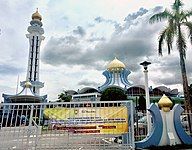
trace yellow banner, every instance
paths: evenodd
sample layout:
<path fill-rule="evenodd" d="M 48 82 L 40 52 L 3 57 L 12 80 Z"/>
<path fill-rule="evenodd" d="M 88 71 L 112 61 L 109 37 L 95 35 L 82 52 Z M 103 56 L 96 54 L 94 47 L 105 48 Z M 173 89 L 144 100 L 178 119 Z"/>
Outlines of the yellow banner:
<path fill-rule="evenodd" d="M 44 110 L 44 114 L 45 118 L 48 118 L 53 127 L 53 129 L 62 130 L 66 130 L 70 131 L 74 133 L 85 133 L 106 134 L 122 134 L 128 132 L 128 112 L 127 107 L 123 106 L 119 106 L 121 107 L 89 107 L 69 108 L 64 108 L 60 107 L 54 108 L 47 108 Z"/>

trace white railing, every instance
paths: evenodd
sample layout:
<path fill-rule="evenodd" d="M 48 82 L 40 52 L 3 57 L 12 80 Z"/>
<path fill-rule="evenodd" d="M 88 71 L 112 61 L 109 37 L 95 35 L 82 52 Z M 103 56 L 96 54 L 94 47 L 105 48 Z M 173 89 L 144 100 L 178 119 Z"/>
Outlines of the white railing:
<path fill-rule="evenodd" d="M 192 113 L 187 112 L 183 112 L 185 113 L 182 113 L 181 117 L 180 115 L 181 123 L 184 129 L 187 134 L 192 136 Z"/>
<path fill-rule="evenodd" d="M 146 113 L 144 112 L 137 112 L 136 114 L 135 112 L 134 121 L 135 141 L 139 141 L 143 139 L 147 136 L 147 122 Z M 182 113 L 180 117 L 181 123 L 183 127 L 183 128 L 187 134 L 192 136 L 192 132 L 190 130 L 190 125 L 189 120 L 191 116 L 192 118 L 192 113 L 188 113 L 184 112 L 186 113 Z M 191 125 L 192 128 L 192 123 Z M 190 121 L 192 122 L 192 120 Z M 139 114 L 141 115 L 138 115 Z"/>
<path fill-rule="evenodd" d="M 134 132 L 133 109 L 132 102 L 126 101 L 120 101 L 116 102 L 87 102 L 53 103 L 39 103 L 31 104 L 33 103 L 17 104 L 1 104 L 0 115 L 1 130 L 0 131 L 0 146 L 2 150 L 5 149 L 53 149 L 92 149 L 134 149 Z"/>

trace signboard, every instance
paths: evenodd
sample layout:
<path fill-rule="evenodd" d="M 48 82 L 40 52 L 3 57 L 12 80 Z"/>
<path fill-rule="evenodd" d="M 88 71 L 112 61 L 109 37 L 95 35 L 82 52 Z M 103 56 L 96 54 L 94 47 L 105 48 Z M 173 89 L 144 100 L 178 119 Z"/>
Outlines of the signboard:
<path fill-rule="evenodd" d="M 54 129 L 61 130 L 66 130 L 70 131 L 74 133 L 85 133 L 106 134 L 120 134 L 127 133 L 128 131 L 128 111 L 126 106 L 121 106 L 119 107 L 89 107 L 69 108 L 58 107 L 54 108 L 45 108 L 44 112 L 44 116 L 49 119 L 50 123 L 52 124 Z"/>

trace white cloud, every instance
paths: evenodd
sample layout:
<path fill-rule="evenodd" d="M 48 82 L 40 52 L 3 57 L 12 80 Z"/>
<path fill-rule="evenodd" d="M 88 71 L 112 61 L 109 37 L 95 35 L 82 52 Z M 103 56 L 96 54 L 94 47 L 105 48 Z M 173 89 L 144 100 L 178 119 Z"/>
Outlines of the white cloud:
<path fill-rule="evenodd" d="M 0 40 L 1 49 L 0 54 L 2 56 L 0 62 L 0 94 L 5 93 L 15 94 L 17 76 L 19 73 L 21 82 L 25 77 L 27 68 L 28 50 L 28 39 L 24 36 L 27 32 L 27 28 L 31 19 L 31 15 L 38 7 L 43 19 L 42 21 L 46 39 L 42 43 L 41 52 L 40 77 L 42 82 L 45 82 L 45 87 L 41 90 L 43 94 L 48 94 L 50 100 L 56 99 L 58 94 L 64 89 L 72 89 L 76 90 L 83 87 L 83 82 L 87 81 L 86 85 L 90 84 L 95 85 L 104 83 L 106 79 L 102 76 L 102 72 L 106 67 L 107 63 L 116 56 L 125 63 L 132 72 L 129 79 L 134 83 L 143 84 L 143 76 L 142 67 L 138 64 L 145 59 L 153 62 L 149 69 L 150 84 L 154 86 L 163 84 L 172 87 L 177 87 L 181 89 L 178 81 L 180 81 L 180 70 L 177 50 L 170 56 L 165 55 L 160 59 L 157 54 L 157 39 L 158 33 L 162 28 L 162 24 L 151 25 L 147 23 L 148 18 L 154 7 L 158 6 L 169 7 L 173 0 L 166 1 L 142 0 L 134 0 L 130 1 L 124 0 L 99 0 L 95 1 L 83 0 L 67 0 L 63 1 L 57 0 L 37 0 L 33 1 L 29 0 L 9 0 L 0 2 L 0 20 L 1 24 L 0 27 L 1 31 Z M 191 52 L 189 47 L 186 64 L 190 83 L 192 82 L 192 68 L 190 65 L 192 61 L 190 58 Z M 97 23 L 93 20 L 100 16 L 104 22 Z M 190 7 L 190 0 L 184 0 L 187 9 Z M 80 36 L 72 31 L 77 31 L 84 36 Z M 82 30 L 77 30 L 79 26 Z M 168 78 L 164 78 L 166 73 Z M 145 9 L 150 10 L 148 13 Z M 143 10 L 139 9 L 143 6 Z M 138 15 L 139 12 L 143 15 Z"/>

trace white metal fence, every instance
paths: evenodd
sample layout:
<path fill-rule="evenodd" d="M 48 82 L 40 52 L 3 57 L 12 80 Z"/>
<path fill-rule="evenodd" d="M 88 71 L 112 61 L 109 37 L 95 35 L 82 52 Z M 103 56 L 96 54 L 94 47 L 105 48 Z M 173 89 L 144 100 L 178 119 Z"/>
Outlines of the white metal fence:
<path fill-rule="evenodd" d="M 134 127 L 135 141 L 140 141 L 144 139 L 147 135 L 147 121 L 146 112 L 144 111 L 138 111 L 135 113 L 134 120 Z M 192 113 L 183 112 L 180 117 L 181 123 L 183 127 L 183 128 L 187 134 L 192 136 L 192 131 L 190 129 L 190 124 L 192 127 L 192 124 L 189 123 L 190 116 L 192 116 Z"/>
<path fill-rule="evenodd" d="M 48 149 L 52 150 L 55 149 L 80 150 L 87 149 L 91 150 L 122 149 L 134 149 L 134 131 L 133 110 L 132 101 L 119 101 L 117 102 L 91 102 L 57 103 L 40 103 L 34 104 L 30 103 L 24 104 L 1 104 L 0 115 L 1 128 L 0 131 L 0 150 L 16 149 L 19 150 Z"/>
<path fill-rule="evenodd" d="M 187 112 L 183 112 L 180 117 L 181 123 L 185 131 L 188 135 L 192 136 L 192 124 L 189 122 L 192 122 L 192 113 Z"/>

